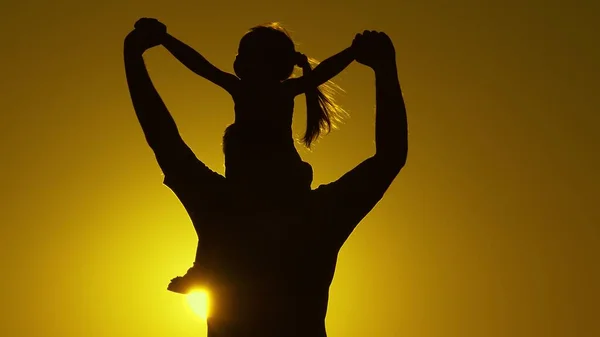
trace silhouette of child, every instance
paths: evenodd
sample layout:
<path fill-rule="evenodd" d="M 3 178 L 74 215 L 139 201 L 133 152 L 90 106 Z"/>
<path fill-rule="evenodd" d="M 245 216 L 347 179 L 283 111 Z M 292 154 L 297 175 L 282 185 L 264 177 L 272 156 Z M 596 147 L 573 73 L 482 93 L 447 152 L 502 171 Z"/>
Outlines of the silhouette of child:
<path fill-rule="evenodd" d="M 232 96 L 235 106 L 235 122 L 226 128 L 223 146 L 226 159 L 226 178 L 234 180 L 237 175 L 232 168 L 247 167 L 238 164 L 267 159 L 278 164 L 276 170 L 285 177 L 282 182 L 293 182 L 299 176 L 310 174 L 312 180 L 312 170 L 309 164 L 303 162 L 294 145 L 292 130 L 292 121 L 295 97 L 301 94 L 306 94 L 307 119 L 306 131 L 302 141 L 305 146 L 309 147 L 323 131 L 330 131 L 333 122 L 339 119 L 343 111 L 333 100 L 325 84 L 347 67 L 355 59 L 354 44 L 319 64 L 313 70 L 310 62 L 317 63 L 295 49 L 295 44 L 286 30 L 279 23 L 270 23 L 251 28 L 241 39 L 234 65 L 235 75 L 223 71 L 214 66 L 195 50 L 167 33 L 166 26 L 157 20 L 145 18 L 138 21 L 134 27 L 160 36 L 161 44 L 177 59 L 190 70 L 224 89 Z M 197 269 L 194 265 L 185 276 L 173 279 L 168 290 L 181 293 L 188 292 L 190 283 L 196 276 Z M 292 74 L 295 66 L 302 67 L 303 76 L 294 78 Z"/>
<path fill-rule="evenodd" d="M 136 22 L 136 29 L 145 29 L 157 34 L 162 34 L 162 45 L 187 68 L 221 87 L 231 94 L 235 104 L 235 125 L 248 130 L 252 141 L 269 139 L 268 143 L 278 140 L 277 136 L 287 136 L 292 140 L 291 127 L 295 96 L 307 93 L 307 99 L 312 98 L 312 102 L 307 102 L 307 124 L 303 142 L 308 147 L 317 139 L 322 131 L 331 129 L 332 122 L 341 117 L 342 109 L 336 105 L 328 91 L 318 88 L 338 74 L 354 61 L 353 45 L 322 62 L 313 71 L 308 58 L 295 50 L 295 44 L 286 30 L 279 23 L 271 23 L 253 27 L 241 39 L 234 65 L 235 75 L 222 71 L 214 66 L 195 50 L 167 33 L 166 26 L 155 19 L 144 18 Z M 295 65 L 301 67 L 304 73 L 302 77 L 291 78 Z"/>

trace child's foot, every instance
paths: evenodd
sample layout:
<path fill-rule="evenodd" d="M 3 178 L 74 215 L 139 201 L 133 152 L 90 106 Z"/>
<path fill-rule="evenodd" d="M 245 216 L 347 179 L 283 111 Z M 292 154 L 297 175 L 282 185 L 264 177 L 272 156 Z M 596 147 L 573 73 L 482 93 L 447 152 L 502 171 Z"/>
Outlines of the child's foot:
<path fill-rule="evenodd" d="M 187 272 L 184 276 L 180 276 L 173 278 L 167 288 L 170 291 L 181 294 L 187 294 L 191 292 L 195 288 L 201 285 L 201 274 L 198 267 L 194 266 L 187 270 Z"/>

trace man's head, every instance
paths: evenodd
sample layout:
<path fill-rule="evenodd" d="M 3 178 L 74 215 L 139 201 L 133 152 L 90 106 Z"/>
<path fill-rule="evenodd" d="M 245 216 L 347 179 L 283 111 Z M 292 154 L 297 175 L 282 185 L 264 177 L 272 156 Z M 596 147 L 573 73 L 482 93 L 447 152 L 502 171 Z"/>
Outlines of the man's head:
<path fill-rule="evenodd" d="M 267 193 L 287 194 L 292 193 L 302 193 L 310 190 L 313 177 L 313 173 L 311 165 L 294 156 L 290 156 L 285 152 L 286 144 L 281 144 L 282 151 L 277 151 L 278 144 L 272 143 L 277 140 L 269 134 L 262 134 L 256 130 L 238 127 L 234 124 L 227 128 L 223 140 L 223 149 L 225 157 L 225 177 L 238 186 Z M 267 145 L 270 151 L 263 150 Z"/>

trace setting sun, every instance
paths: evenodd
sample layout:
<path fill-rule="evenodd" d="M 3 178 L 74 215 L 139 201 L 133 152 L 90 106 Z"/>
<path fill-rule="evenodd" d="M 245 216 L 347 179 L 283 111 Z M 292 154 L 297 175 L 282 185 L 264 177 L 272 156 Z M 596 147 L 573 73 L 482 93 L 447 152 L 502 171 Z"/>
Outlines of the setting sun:
<path fill-rule="evenodd" d="M 190 293 L 185 297 L 192 311 L 203 320 L 207 319 L 209 312 L 209 295 L 207 291 L 202 289 L 198 289 L 200 290 L 195 290 Z"/>

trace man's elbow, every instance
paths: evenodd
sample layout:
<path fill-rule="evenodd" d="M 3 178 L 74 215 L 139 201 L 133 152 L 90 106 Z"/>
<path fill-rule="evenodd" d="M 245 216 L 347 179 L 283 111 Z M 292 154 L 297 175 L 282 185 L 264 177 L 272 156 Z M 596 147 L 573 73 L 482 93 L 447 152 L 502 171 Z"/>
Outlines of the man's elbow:
<path fill-rule="evenodd" d="M 406 164 L 407 158 L 407 153 L 405 152 L 401 152 L 403 153 L 397 154 L 390 159 L 390 167 L 394 172 L 398 173 L 403 169 Z"/>
<path fill-rule="evenodd" d="M 402 170 L 406 164 L 407 160 L 407 156 L 408 152 L 406 147 L 402 149 L 397 149 L 393 151 L 377 151 L 375 156 L 383 167 L 391 172 L 394 172 L 394 174 L 398 174 Z"/>
<path fill-rule="evenodd" d="M 146 141 L 150 148 L 156 153 L 164 152 L 168 152 L 185 144 L 178 132 L 173 133 L 153 133 L 145 135 Z"/>

